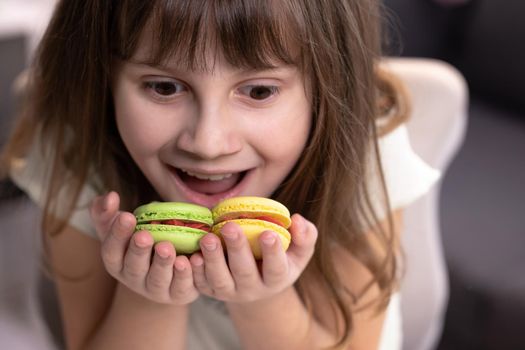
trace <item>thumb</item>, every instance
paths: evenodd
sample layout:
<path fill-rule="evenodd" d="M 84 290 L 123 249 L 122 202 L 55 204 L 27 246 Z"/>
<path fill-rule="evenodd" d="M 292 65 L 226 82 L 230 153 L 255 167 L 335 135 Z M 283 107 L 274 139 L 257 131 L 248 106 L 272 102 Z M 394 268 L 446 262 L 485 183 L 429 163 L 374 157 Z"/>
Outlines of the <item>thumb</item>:
<path fill-rule="evenodd" d="M 287 252 L 291 260 L 299 266 L 306 265 L 314 253 L 315 244 L 318 236 L 318 231 L 315 225 L 297 213 L 292 216 L 292 224 L 289 229 L 291 236 L 291 243 Z"/>
<path fill-rule="evenodd" d="M 104 195 L 94 198 L 90 207 L 90 215 L 98 236 L 100 240 L 104 240 L 110 231 L 113 223 L 119 213 L 120 197 L 117 192 L 112 191 Z"/>

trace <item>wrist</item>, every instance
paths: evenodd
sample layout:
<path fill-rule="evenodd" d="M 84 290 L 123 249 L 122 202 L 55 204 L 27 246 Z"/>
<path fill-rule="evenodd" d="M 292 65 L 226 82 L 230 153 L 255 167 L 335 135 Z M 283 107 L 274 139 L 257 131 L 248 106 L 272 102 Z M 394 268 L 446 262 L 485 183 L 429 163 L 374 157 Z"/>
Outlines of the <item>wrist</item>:
<path fill-rule="evenodd" d="M 117 286 L 116 292 L 119 298 L 124 299 L 127 305 L 132 304 L 138 308 L 144 308 L 153 311 L 159 309 L 159 310 L 175 312 L 183 312 L 187 310 L 189 304 L 176 304 L 164 303 L 153 300 L 133 290 L 124 284 L 119 282 Z"/>
<path fill-rule="evenodd" d="M 290 286 L 282 292 L 267 298 L 251 302 L 239 303 L 228 302 L 226 305 L 243 344 L 243 348 L 248 349 L 273 348 L 300 349 L 319 349 L 329 344 L 333 341 L 332 337 L 319 326 L 311 317 L 294 287 Z"/>
<path fill-rule="evenodd" d="M 263 324 L 270 329 L 274 327 L 281 327 L 277 324 L 293 324 L 293 326 L 298 333 L 305 331 L 308 323 L 309 315 L 294 287 L 290 286 L 281 292 L 270 297 L 249 302 L 238 303 L 234 302 L 226 303 L 228 311 L 233 321 L 239 324 Z M 297 322 L 297 320 L 304 320 L 305 322 Z"/>
<path fill-rule="evenodd" d="M 286 288 L 282 291 L 278 293 L 261 299 L 257 299 L 252 301 L 243 301 L 241 302 L 233 300 L 225 303 L 229 311 L 236 312 L 257 312 L 260 310 L 266 310 L 270 307 L 271 308 L 277 308 L 281 306 L 285 306 L 289 302 L 290 298 L 299 298 L 295 289 L 293 286 L 291 286 Z"/>
<path fill-rule="evenodd" d="M 112 303 L 107 314 L 97 330 L 86 343 L 88 349 L 126 349 L 133 348 L 172 349 L 182 349 L 186 347 L 187 322 L 189 315 L 189 309 L 187 305 L 172 305 L 162 304 L 151 300 L 135 292 L 119 282 L 116 287 Z"/>

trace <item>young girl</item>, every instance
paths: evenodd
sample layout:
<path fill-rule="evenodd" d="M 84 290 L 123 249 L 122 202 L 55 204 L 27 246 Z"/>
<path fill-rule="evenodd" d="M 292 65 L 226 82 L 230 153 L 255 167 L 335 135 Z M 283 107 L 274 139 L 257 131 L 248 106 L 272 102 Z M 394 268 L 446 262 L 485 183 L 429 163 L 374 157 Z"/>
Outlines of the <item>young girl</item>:
<path fill-rule="evenodd" d="M 395 177 L 411 177 L 411 163 L 396 162 L 396 153 L 405 152 L 406 132 L 400 124 L 407 112 L 405 95 L 394 77 L 380 68 L 380 15 L 377 2 L 368 0 L 300 1 L 243 1 L 168 0 L 119 2 L 74 0 L 59 2 L 31 71 L 24 113 L 3 155 L 12 179 L 43 207 L 47 259 L 58 291 L 67 347 L 71 349 L 319 349 L 327 347 L 361 349 L 400 348 L 399 299 L 396 290 L 400 274 L 398 241 L 401 207 L 426 191 L 436 175 L 427 168 L 428 178 L 413 178 L 414 188 L 396 189 Z M 224 226 L 225 248 L 213 233 L 200 240 L 201 251 L 190 256 L 178 255 L 169 242 L 154 243 L 146 230 L 133 234 L 135 220 L 130 210 L 152 200 L 193 202 L 210 208 L 223 198 L 241 195 L 269 196 L 285 204 L 293 214 L 290 249 L 284 252 L 270 230 L 261 236 L 263 260 L 255 261 L 237 225 Z"/>

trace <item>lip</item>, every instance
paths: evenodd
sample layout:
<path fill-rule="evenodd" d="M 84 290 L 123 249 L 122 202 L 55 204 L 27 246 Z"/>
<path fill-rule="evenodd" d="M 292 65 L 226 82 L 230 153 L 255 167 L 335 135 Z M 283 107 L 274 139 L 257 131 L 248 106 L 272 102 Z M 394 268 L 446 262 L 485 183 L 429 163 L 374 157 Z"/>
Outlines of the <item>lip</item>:
<path fill-rule="evenodd" d="M 176 168 L 170 165 L 166 165 L 172 176 L 176 185 L 184 197 L 190 202 L 210 208 L 214 207 L 217 203 L 226 198 L 239 196 L 246 187 L 254 173 L 254 169 L 244 170 L 245 174 L 239 183 L 229 190 L 224 192 L 211 195 L 209 195 L 194 191 L 187 186 L 181 179 L 177 173 Z M 207 172 L 199 171 L 194 169 L 184 168 L 185 170 L 189 170 L 196 173 L 200 173 L 212 175 L 216 174 L 233 173 L 239 173 L 237 172 Z"/>

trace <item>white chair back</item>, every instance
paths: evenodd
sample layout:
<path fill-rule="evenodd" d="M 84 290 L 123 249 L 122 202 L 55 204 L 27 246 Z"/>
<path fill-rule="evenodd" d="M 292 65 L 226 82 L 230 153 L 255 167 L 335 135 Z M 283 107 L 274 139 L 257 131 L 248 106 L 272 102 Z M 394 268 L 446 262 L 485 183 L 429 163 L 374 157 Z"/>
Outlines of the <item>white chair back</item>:
<path fill-rule="evenodd" d="M 412 98 L 412 113 L 408 124 L 409 138 L 414 151 L 430 165 L 442 172 L 442 179 L 428 194 L 406 208 L 405 212 L 402 242 L 406 257 L 406 271 L 401 289 L 403 333 L 403 350 L 430 350 L 437 346 L 441 335 L 448 298 L 448 275 L 441 241 L 439 213 L 439 199 L 441 182 L 446 173 L 448 167 L 461 145 L 465 135 L 467 119 L 468 91 L 466 83 L 461 74 L 451 66 L 438 60 L 407 58 L 393 58 L 387 60 L 386 65 L 399 75 L 405 83 Z"/>

